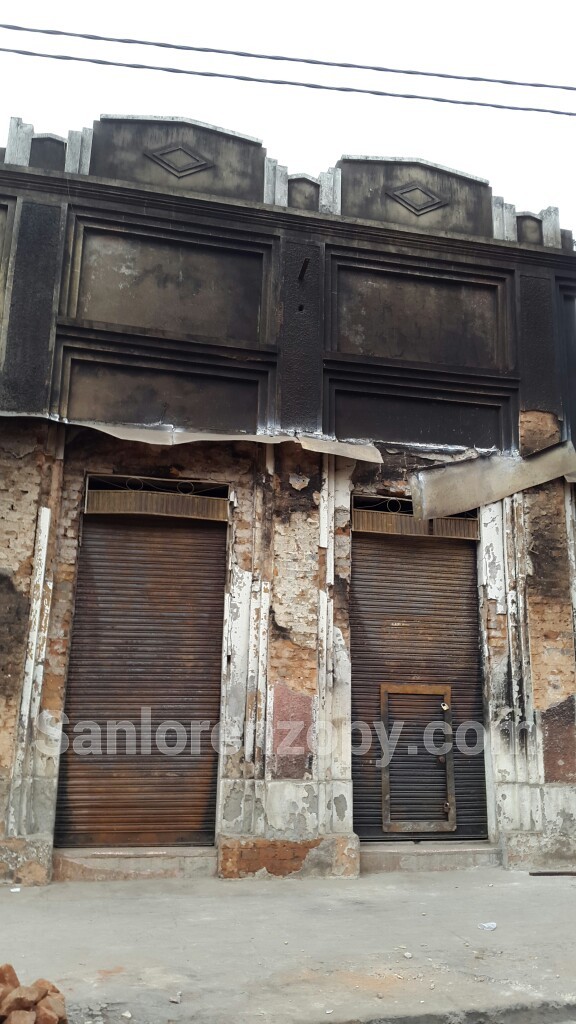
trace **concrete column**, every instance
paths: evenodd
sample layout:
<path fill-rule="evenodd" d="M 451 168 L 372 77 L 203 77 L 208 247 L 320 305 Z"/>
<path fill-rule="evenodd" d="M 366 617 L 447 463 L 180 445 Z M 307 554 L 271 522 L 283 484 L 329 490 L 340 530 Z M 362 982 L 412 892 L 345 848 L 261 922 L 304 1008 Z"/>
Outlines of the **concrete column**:
<path fill-rule="evenodd" d="M 68 136 L 66 152 L 65 171 L 69 173 L 85 174 L 89 174 L 92 142 L 93 134 L 93 130 L 85 128 L 80 131 L 69 131 Z"/>
<path fill-rule="evenodd" d="M 341 214 L 341 169 L 332 167 L 326 172 L 321 172 L 319 176 L 320 187 L 319 211 L 322 213 Z"/>
<path fill-rule="evenodd" d="M 509 241 L 517 241 L 516 208 L 511 204 L 505 203 L 503 198 L 495 195 L 492 200 L 493 216 L 493 230 L 494 238 Z"/>
<path fill-rule="evenodd" d="M 288 172 L 287 167 L 283 165 L 279 165 L 277 160 L 267 157 L 265 165 L 264 195 L 263 202 L 267 204 L 285 207 L 288 205 Z"/>
<path fill-rule="evenodd" d="M 21 118 L 15 117 L 11 117 L 4 161 L 7 165 L 29 166 L 32 139 L 34 134 L 34 129 L 33 125 L 24 123 Z"/>
<path fill-rule="evenodd" d="M 557 207 L 549 207 L 540 211 L 540 216 L 542 224 L 543 244 L 550 247 L 561 248 L 562 244 L 560 224 L 559 211 Z"/>

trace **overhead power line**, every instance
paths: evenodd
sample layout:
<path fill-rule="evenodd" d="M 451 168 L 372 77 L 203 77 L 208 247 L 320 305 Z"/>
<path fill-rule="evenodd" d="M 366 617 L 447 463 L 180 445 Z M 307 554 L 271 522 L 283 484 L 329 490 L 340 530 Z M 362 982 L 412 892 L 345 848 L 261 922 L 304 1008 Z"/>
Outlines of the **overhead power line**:
<path fill-rule="evenodd" d="M 571 117 L 576 117 L 576 111 L 509 105 L 476 100 L 468 100 L 445 97 L 395 92 L 364 88 L 279 79 L 273 79 L 227 73 L 114 61 L 97 58 L 38 52 L 12 48 L 0 47 L 0 52 L 31 57 L 74 62 L 127 69 L 154 71 L 173 74 L 256 83 L 260 84 L 296 87 L 324 91 L 423 101 L 471 107 L 480 107 L 500 110 L 547 114 Z"/>
<path fill-rule="evenodd" d="M 480 76 L 469 76 L 449 73 L 396 68 L 347 62 L 330 61 L 321 59 L 272 54 L 198 46 L 160 41 L 115 37 L 89 33 L 7 24 L 0 24 L 0 29 L 61 37 L 74 38 L 92 41 L 155 47 L 186 52 L 194 52 L 255 59 L 299 63 L 307 65 L 393 74 L 435 78 L 458 81 L 493 84 L 526 88 L 549 89 L 576 92 L 576 86 L 538 82 L 529 82 Z"/>

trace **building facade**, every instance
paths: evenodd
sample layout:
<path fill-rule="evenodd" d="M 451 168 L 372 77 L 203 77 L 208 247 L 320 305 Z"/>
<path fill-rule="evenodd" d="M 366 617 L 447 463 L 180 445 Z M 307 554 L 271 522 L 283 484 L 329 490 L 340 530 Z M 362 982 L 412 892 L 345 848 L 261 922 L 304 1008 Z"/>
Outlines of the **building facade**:
<path fill-rule="evenodd" d="M 355 875 L 385 850 L 456 848 L 464 842 L 515 868 L 576 869 L 576 597 L 574 396 L 576 266 L 571 234 L 560 229 L 557 209 L 519 214 L 480 179 L 418 160 L 345 157 L 318 178 L 289 174 L 253 139 L 187 120 L 105 117 L 61 140 L 12 119 L 0 183 L 0 878 L 35 884 L 80 867 L 91 851 L 194 851 L 225 878 L 256 874 Z"/>

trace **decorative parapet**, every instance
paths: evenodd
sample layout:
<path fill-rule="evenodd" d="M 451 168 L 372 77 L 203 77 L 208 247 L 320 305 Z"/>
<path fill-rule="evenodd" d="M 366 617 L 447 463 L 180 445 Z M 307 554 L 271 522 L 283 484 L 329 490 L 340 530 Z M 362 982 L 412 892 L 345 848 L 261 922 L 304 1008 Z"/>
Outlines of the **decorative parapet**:
<path fill-rule="evenodd" d="M 343 155 L 336 165 L 314 177 L 306 172 L 288 175 L 288 168 L 267 155 L 260 140 L 188 118 L 129 115 L 104 115 L 90 128 L 69 131 L 68 138 L 34 133 L 34 127 L 17 117 L 11 119 L 4 164 L 88 176 L 186 194 L 228 198 L 321 214 L 337 215 L 435 234 L 461 235 L 573 250 L 572 232 L 561 230 L 557 207 L 547 207 L 538 214 L 519 212 L 501 197 L 493 197 L 488 180 L 418 158 L 359 156 Z"/>

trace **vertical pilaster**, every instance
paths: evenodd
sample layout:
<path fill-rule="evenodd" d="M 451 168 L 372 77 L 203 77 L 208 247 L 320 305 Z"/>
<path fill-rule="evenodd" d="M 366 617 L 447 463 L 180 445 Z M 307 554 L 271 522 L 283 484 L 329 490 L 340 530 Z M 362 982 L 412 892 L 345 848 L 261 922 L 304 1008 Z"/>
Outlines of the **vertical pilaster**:
<path fill-rule="evenodd" d="M 288 171 L 286 166 L 278 164 L 278 160 L 267 157 L 265 164 L 265 170 L 263 202 L 270 205 L 286 207 L 288 204 Z"/>
<path fill-rule="evenodd" d="M 576 675 L 574 626 L 565 502 L 565 485 L 561 479 L 530 490 L 525 494 L 530 570 L 527 581 L 527 605 L 532 682 L 535 710 L 541 715 L 545 782 L 576 783 Z"/>
<path fill-rule="evenodd" d="M 265 870 L 271 874 L 356 874 L 358 870 L 358 841 L 352 834 L 349 758 L 350 702 L 342 699 L 342 681 L 334 682 L 333 631 L 335 470 L 333 457 L 305 451 L 295 443 L 284 443 L 273 447 L 274 463 L 270 498 L 272 511 L 270 545 L 272 561 L 269 585 L 254 594 L 260 613 L 251 632 L 248 679 L 249 706 L 261 707 L 262 688 L 265 683 L 265 715 L 259 719 L 257 709 L 245 736 L 254 738 L 254 814 L 245 813 L 237 822 L 245 829 L 224 829 L 219 841 L 219 871 L 229 878 Z M 268 626 L 266 665 L 262 663 L 263 630 Z M 247 757 L 253 739 L 246 743 Z M 263 749 L 263 774 L 259 760 Z M 244 802 L 249 793 L 244 785 Z"/>
<path fill-rule="evenodd" d="M 11 117 L 4 160 L 6 165 L 29 166 L 32 141 L 34 134 L 34 129 L 33 125 L 24 123 L 21 118 L 15 117 Z"/>
<path fill-rule="evenodd" d="M 82 131 L 70 131 L 68 134 L 65 163 L 65 172 L 89 175 L 93 133 L 92 129 L 83 128 Z"/>
<path fill-rule="evenodd" d="M 493 234 L 495 239 L 500 239 L 508 241 L 517 241 L 516 207 L 511 204 L 506 203 L 502 197 L 494 196 L 492 200 L 493 220 Z"/>
<path fill-rule="evenodd" d="M 562 244 L 560 223 L 559 210 L 555 207 L 549 207 L 540 211 L 540 216 L 542 224 L 543 244 L 548 247 L 561 248 Z"/>
<path fill-rule="evenodd" d="M 61 269 L 64 216 L 65 211 L 62 206 L 24 200 L 21 204 L 15 254 L 13 258 L 13 279 L 7 329 L 2 379 L 0 383 L 0 400 L 5 410 L 12 410 L 29 415 L 44 415 L 48 412 L 52 353 Z"/>
<path fill-rule="evenodd" d="M 320 213 L 341 214 L 341 169 L 333 167 L 325 172 L 321 172 L 319 176 L 320 186 L 319 209 Z"/>

